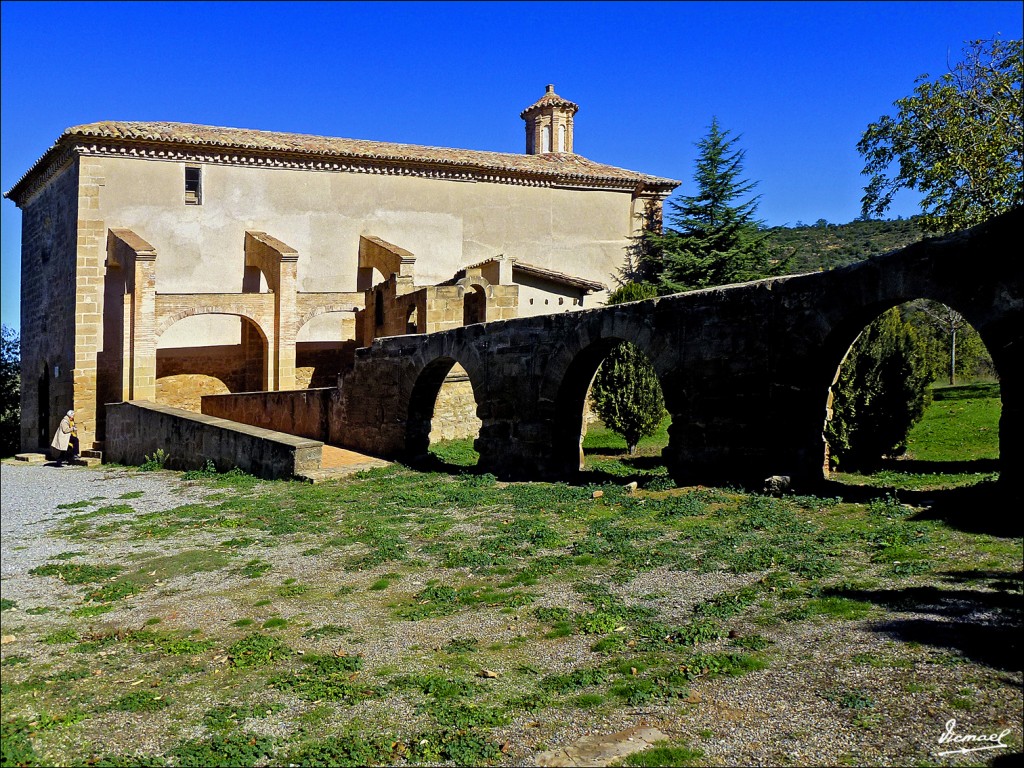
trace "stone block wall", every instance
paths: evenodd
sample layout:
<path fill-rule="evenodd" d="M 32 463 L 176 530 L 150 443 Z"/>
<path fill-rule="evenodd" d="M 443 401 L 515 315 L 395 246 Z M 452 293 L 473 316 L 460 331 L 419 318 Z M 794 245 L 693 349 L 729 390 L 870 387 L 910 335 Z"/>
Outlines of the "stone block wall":
<path fill-rule="evenodd" d="M 519 286 L 514 284 L 506 285 L 493 285 L 479 277 L 464 279 L 455 284 L 416 287 L 409 276 L 391 275 L 388 279 L 365 293 L 365 311 L 358 314 L 360 346 L 369 346 L 375 338 L 404 335 L 412 333 L 435 333 L 482 321 L 488 322 L 516 318 L 519 311 Z M 467 313 L 467 306 L 479 301 L 478 313 Z M 415 318 L 415 329 L 410 328 L 411 318 Z M 466 315 L 477 314 L 475 318 Z"/>
<path fill-rule="evenodd" d="M 256 390 L 260 388 L 260 380 L 252 376 L 245 348 L 241 345 L 157 350 L 157 365 L 156 402 L 196 412 L 201 412 L 201 400 L 204 395 Z M 257 363 L 257 376 L 260 369 Z"/>
<path fill-rule="evenodd" d="M 78 164 L 73 159 L 23 206 L 22 229 L 20 323 L 21 331 L 21 446 L 23 450 L 36 450 L 48 444 L 66 410 L 77 407 L 82 448 L 89 447 L 84 438 L 95 419 L 75 403 L 76 324 L 77 289 L 75 279 L 75 262 L 78 245 Z"/>
<path fill-rule="evenodd" d="M 107 438 L 104 450 L 105 460 L 128 465 L 139 465 L 161 448 L 171 454 L 166 468 L 178 470 L 203 469 L 209 460 L 222 472 L 238 467 L 246 472 L 265 479 L 289 479 L 303 472 L 319 468 L 323 446 L 322 442 L 144 401 L 133 401 L 107 405 Z"/>
<path fill-rule="evenodd" d="M 100 196 L 106 183 L 102 159 L 83 156 L 79 160 L 76 285 L 75 296 L 75 361 L 74 396 L 79 435 L 82 447 L 92 446 L 102 430 L 101 404 L 98 400 L 98 358 L 103 346 L 104 283 L 107 236 L 106 226 L 100 211 Z"/>
<path fill-rule="evenodd" d="M 357 343 L 353 340 L 338 342 L 297 342 L 296 388 L 309 388 L 332 387 L 337 385 L 338 376 L 352 367 Z"/>
<path fill-rule="evenodd" d="M 202 414 L 321 441 L 327 441 L 329 434 L 329 417 L 333 399 L 337 396 L 337 387 L 287 391 L 261 392 L 203 396 L 202 401 Z"/>
<path fill-rule="evenodd" d="M 439 441 L 474 438 L 478 435 L 481 423 L 477 415 L 477 405 L 471 382 L 463 368 L 456 364 L 443 383 L 436 399 L 431 427 L 430 438 L 431 443 Z"/>

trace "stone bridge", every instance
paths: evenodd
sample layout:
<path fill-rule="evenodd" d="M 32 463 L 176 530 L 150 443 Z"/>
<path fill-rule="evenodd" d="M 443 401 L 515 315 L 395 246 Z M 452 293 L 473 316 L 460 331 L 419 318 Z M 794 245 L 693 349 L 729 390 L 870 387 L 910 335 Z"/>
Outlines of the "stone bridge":
<path fill-rule="evenodd" d="M 1000 455 L 1004 479 L 1023 469 L 1020 439 L 1024 406 L 1021 377 L 1024 346 L 1024 263 L 1020 258 L 1022 208 L 942 239 L 929 239 L 891 253 L 833 271 L 777 278 L 584 311 L 479 324 L 439 333 L 384 338 L 357 352 L 354 368 L 343 377 L 331 420 L 330 442 L 377 455 L 415 457 L 426 453 L 434 402 L 446 374 L 458 362 L 471 381 L 482 425 L 476 442 L 481 468 L 502 477 L 537 478 L 563 477 L 580 469 L 584 401 L 595 371 L 606 354 L 621 341 L 631 341 L 648 355 L 659 377 L 672 423 L 664 459 L 678 483 L 755 483 L 770 474 L 792 474 L 795 482 L 821 479 L 824 457 L 823 427 L 827 417 L 830 388 L 851 345 L 866 325 L 888 308 L 919 297 L 937 300 L 960 312 L 977 329 L 992 356 L 1001 384 Z"/>

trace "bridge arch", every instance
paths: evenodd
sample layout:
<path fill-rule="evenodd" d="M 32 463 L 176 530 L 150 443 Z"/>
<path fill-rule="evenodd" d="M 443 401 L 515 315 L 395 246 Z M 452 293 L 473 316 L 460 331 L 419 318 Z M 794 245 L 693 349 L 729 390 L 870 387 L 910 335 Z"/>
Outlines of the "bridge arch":
<path fill-rule="evenodd" d="M 824 397 L 824 419 L 822 424 L 823 472 L 828 476 L 829 446 L 824 433 L 831 418 L 835 388 L 854 345 L 868 326 L 888 311 L 923 298 L 937 302 L 960 314 L 969 325 L 977 332 L 990 356 L 999 383 L 1000 401 L 1004 401 L 1005 394 L 1015 379 L 1014 365 L 997 345 L 1005 346 L 1005 339 L 998 329 L 993 329 L 991 319 L 991 305 L 981 308 L 970 297 L 970 291 L 936 290 L 925 277 L 915 285 L 905 284 L 897 291 L 884 291 L 874 299 L 854 308 L 837 323 L 823 341 L 821 349 L 822 369 L 815 372 L 815 387 Z M 1008 438 L 1008 430 L 1001 426 L 999 431 L 1000 463 L 1005 454 L 1004 446 Z"/>
<path fill-rule="evenodd" d="M 453 370 L 459 369 L 464 370 L 472 392 L 474 412 L 479 419 L 480 399 L 479 376 L 474 375 L 472 365 L 465 365 L 450 354 L 439 354 L 421 367 L 416 375 L 408 397 L 408 402 L 405 417 L 405 453 L 411 460 L 423 460 L 428 456 L 438 402 L 443 388 Z"/>
<path fill-rule="evenodd" d="M 597 315 L 576 334 L 575 343 L 566 344 L 561 354 L 555 356 L 548 368 L 547 386 L 541 390 L 540 401 L 553 404 L 548 415 L 551 431 L 553 463 L 560 474 L 572 474 L 584 468 L 583 442 L 586 399 L 600 365 L 614 349 L 625 343 L 633 344 L 651 362 L 663 391 L 667 410 L 674 415 L 666 382 L 679 366 L 678 353 L 663 339 L 659 339 L 650 324 L 638 315 L 619 315 L 609 322 L 608 316 Z M 652 308 L 657 303 L 655 299 L 647 300 Z M 680 398 L 672 397 L 671 402 L 674 407 Z"/>

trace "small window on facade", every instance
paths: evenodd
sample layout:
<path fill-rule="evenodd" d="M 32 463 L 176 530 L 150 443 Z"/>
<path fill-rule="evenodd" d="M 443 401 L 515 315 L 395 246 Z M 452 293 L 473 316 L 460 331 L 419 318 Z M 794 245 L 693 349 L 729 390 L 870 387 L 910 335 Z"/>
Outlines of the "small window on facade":
<path fill-rule="evenodd" d="M 202 201 L 201 178 L 201 168 L 197 167 L 185 167 L 185 204 L 199 205 Z"/>
<path fill-rule="evenodd" d="M 560 124 L 558 134 L 558 152 L 566 152 L 566 126 Z"/>
<path fill-rule="evenodd" d="M 551 125 L 545 125 L 542 129 L 542 153 L 546 153 L 551 152 Z"/>

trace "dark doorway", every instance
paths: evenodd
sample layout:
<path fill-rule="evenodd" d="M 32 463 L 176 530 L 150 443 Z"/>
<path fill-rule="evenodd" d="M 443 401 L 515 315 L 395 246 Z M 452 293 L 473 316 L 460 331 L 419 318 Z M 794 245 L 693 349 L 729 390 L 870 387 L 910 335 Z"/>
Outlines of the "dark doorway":
<path fill-rule="evenodd" d="M 49 367 L 48 363 L 38 381 L 37 390 L 38 421 L 37 426 L 37 441 L 39 448 L 44 449 L 49 445 L 50 413 L 50 394 Z"/>

